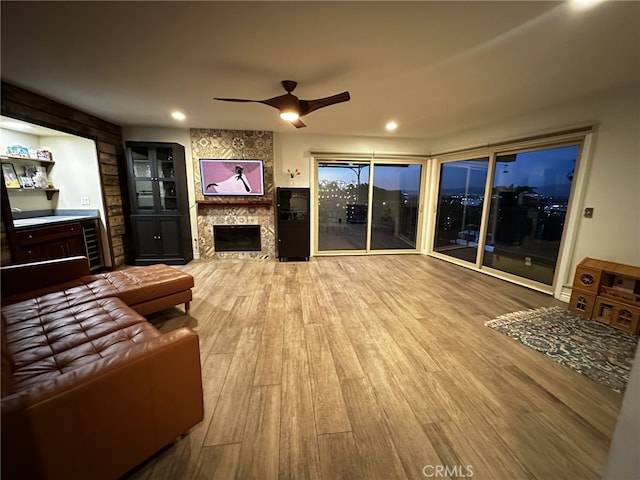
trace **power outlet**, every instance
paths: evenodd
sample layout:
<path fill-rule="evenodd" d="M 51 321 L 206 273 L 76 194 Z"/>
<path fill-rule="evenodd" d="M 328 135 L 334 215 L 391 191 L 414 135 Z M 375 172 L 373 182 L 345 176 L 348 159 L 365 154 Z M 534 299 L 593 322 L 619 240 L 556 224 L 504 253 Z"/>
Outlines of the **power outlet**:
<path fill-rule="evenodd" d="M 530 257 L 525 257 L 525 266 L 529 266 L 528 267 L 532 266 L 532 258 Z"/>
<path fill-rule="evenodd" d="M 80 196 L 80 204 L 83 205 L 90 205 L 90 197 L 86 196 L 82 196 L 81 198 Z"/>

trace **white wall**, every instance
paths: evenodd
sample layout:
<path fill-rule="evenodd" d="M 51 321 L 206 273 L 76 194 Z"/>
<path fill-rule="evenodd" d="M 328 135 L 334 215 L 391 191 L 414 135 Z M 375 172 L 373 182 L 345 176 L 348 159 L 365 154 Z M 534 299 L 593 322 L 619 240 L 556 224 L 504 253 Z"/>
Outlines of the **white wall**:
<path fill-rule="evenodd" d="M 632 367 L 614 432 L 610 446 L 607 463 L 603 477 L 606 480 L 624 480 L 640 478 L 640 449 L 639 445 L 640 435 L 640 361 L 635 361 Z M 640 343 L 636 350 L 636 359 L 640 359 Z"/>
<path fill-rule="evenodd" d="M 191 137 L 189 128 L 165 128 L 143 127 L 123 127 L 122 132 L 124 141 L 161 142 L 177 143 L 185 147 L 185 157 L 187 177 L 188 200 L 190 216 L 190 221 L 194 258 L 200 258 L 199 250 L 197 220 L 197 206 L 195 202 L 195 192 L 191 146 Z"/>
<path fill-rule="evenodd" d="M 93 210 L 98 209 L 103 213 L 103 206 L 100 183 L 98 160 L 95 142 L 86 138 L 66 136 L 52 136 L 50 137 L 40 137 L 41 147 L 52 152 L 55 164 L 50 173 L 49 178 L 60 191 L 56 197 L 55 208 L 80 210 L 87 209 Z M 79 198 L 84 196 L 89 197 L 90 205 L 82 205 Z"/>
<path fill-rule="evenodd" d="M 288 185 L 287 169 L 294 171 L 298 167 L 301 171 L 301 176 L 296 178 L 296 186 L 310 187 L 312 166 L 310 151 L 340 152 L 358 154 L 374 154 L 379 157 L 388 154 L 410 154 L 421 155 L 428 152 L 427 141 L 423 139 L 402 139 L 391 135 L 383 137 L 356 137 L 309 134 L 298 131 L 293 131 L 289 133 L 274 132 L 274 174 L 276 186 L 284 186 Z"/>
<path fill-rule="evenodd" d="M 10 146 L 18 145 L 30 148 L 39 148 L 39 138 L 34 135 L 22 132 L 4 129 L 0 129 L 0 145 L 2 148 L 2 153 L 5 154 L 5 147 Z"/>
<path fill-rule="evenodd" d="M 640 266 L 640 85 L 634 85 L 579 99 L 550 109 L 542 110 L 470 131 L 462 132 L 432 141 L 432 152 L 438 152 L 485 145 L 534 135 L 543 132 L 559 131 L 572 126 L 591 124 L 597 125 L 583 201 L 577 210 L 581 211 L 586 207 L 594 208 L 593 219 L 578 218 L 576 240 L 573 250 L 568 276 L 564 281 L 570 283 L 576 265 L 586 256 Z"/>

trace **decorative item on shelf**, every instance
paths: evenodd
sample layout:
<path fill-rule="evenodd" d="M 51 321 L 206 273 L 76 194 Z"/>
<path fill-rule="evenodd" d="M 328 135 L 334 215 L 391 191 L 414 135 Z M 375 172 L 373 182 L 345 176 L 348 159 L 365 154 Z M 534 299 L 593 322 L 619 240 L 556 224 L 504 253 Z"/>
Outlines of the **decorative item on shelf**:
<path fill-rule="evenodd" d="M 53 160 L 51 152 L 45 149 L 38 149 L 36 152 L 36 158 L 40 160 L 52 161 Z"/>
<path fill-rule="evenodd" d="M 33 182 L 29 176 L 19 176 L 19 181 L 21 188 L 33 188 L 34 186 Z"/>
<path fill-rule="evenodd" d="M 6 149 L 7 155 L 15 157 L 28 158 L 29 158 L 29 149 L 26 147 L 18 145 L 13 145 L 15 146 L 7 146 Z"/>
<path fill-rule="evenodd" d="M 294 169 L 296 170 L 287 169 L 287 172 L 289 181 L 289 185 L 291 186 L 295 185 L 295 179 L 296 177 L 301 175 L 300 169 L 296 168 Z"/>
<path fill-rule="evenodd" d="M 48 188 L 48 181 L 45 168 L 41 166 L 30 166 L 25 168 L 25 174 L 30 178 L 34 188 Z"/>
<path fill-rule="evenodd" d="M 46 174 L 42 168 L 43 167 L 39 167 L 40 169 L 36 171 L 36 173 L 34 177 L 33 176 L 34 185 L 38 188 L 47 188 L 48 186 L 48 180 L 46 176 Z"/>
<path fill-rule="evenodd" d="M 16 172 L 13 164 L 9 163 L 3 163 L 2 168 L 5 184 L 7 188 L 20 188 L 20 183 Z"/>

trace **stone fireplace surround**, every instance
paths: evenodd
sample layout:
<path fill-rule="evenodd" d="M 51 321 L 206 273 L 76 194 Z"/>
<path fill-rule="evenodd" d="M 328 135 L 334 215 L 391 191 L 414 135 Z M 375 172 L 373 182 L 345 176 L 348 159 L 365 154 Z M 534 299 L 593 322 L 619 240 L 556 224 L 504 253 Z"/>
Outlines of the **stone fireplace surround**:
<path fill-rule="evenodd" d="M 273 157 L 273 133 L 265 131 L 250 131 L 203 129 L 191 129 L 191 142 L 197 209 L 197 217 L 200 257 L 205 259 L 222 258 L 275 258 L 275 236 L 273 202 L 274 190 Z M 263 160 L 265 197 L 236 196 L 218 197 L 204 196 L 202 192 L 199 160 L 203 158 L 216 159 L 256 159 Z M 213 237 L 213 225 L 260 225 L 261 239 L 261 250 L 257 252 L 216 252 Z"/>

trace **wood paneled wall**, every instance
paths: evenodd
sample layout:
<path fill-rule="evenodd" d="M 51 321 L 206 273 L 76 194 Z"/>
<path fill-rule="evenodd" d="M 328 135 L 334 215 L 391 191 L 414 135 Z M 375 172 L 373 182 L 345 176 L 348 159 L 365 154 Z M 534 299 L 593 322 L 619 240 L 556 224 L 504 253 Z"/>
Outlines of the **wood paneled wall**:
<path fill-rule="evenodd" d="M 96 144 L 100 173 L 102 196 L 106 215 L 106 227 L 109 245 L 107 250 L 112 266 L 115 268 L 125 264 L 131 250 L 131 242 L 127 233 L 125 217 L 129 215 L 129 204 L 126 183 L 126 166 L 121 127 L 11 84 L 2 81 L 1 86 L 1 103 L 2 115 L 94 140 Z M 8 205 L 4 205 L 2 209 L 3 220 L 11 216 Z M 5 222 L 10 238 L 13 232 L 13 222 Z"/>

